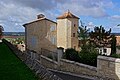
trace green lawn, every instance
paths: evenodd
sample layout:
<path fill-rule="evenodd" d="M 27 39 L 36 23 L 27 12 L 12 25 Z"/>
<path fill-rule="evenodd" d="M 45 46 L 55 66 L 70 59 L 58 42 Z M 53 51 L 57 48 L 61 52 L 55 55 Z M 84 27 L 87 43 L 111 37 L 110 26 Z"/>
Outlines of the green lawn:
<path fill-rule="evenodd" d="M 8 46 L 3 43 L 0 43 L 0 80 L 38 80 L 38 79 L 35 75 L 22 61 L 18 59 L 15 55 L 8 47 Z"/>

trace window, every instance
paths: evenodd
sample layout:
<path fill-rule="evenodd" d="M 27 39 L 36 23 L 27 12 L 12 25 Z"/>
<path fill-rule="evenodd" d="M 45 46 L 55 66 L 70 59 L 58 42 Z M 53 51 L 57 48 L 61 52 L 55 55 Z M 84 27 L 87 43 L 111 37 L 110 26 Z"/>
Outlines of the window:
<path fill-rule="evenodd" d="M 102 54 L 102 49 L 100 49 L 100 54 Z"/>
<path fill-rule="evenodd" d="M 74 49 L 76 49 L 76 46 L 74 46 Z"/>
<path fill-rule="evenodd" d="M 79 39 L 78 47 L 82 46 L 81 45 L 81 41 Z"/>
<path fill-rule="evenodd" d="M 104 49 L 103 52 L 106 53 L 107 53 L 107 49 Z"/>
<path fill-rule="evenodd" d="M 73 33 L 73 37 L 75 37 L 75 33 Z"/>
<path fill-rule="evenodd" d="M 50 29 L 50 31 L 55 31 L 56 29 L 56 27 L 55 26 L 51 26 Z"/>
<path fill-rule="evenodd" d="M 37 40 L 35 36 L 34 35 L 31 39 L 30 43 L 34 48 L 36 46 Z"/>
<path fill-rule="evenodd" d="M 51 37 L 51 41 L 53 45 L 54 44 L 55 46 L 56 42 L 56 38 L 55 37 Z"/>
<path fill-rule="evenodd" d="M 76 24 L 74 24 L 74 27 L 76 27 Z"/>

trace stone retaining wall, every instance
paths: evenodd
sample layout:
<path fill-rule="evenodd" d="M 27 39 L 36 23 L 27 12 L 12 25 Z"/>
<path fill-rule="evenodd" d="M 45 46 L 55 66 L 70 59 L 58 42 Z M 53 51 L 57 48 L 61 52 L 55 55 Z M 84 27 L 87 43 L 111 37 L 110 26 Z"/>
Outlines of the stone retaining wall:
<path fill-rule="evenodd" d="M 60 66 L 60 70 L 70 72 L 77 74 L 79 74 L 93 77 L 97 76 L 97 71 L 96 67 L 91 66 L 80 63 L 76 62 L 63 59 L 61 59 Z"/>
<path fill-rule="evenodd" d="M 40 61 L 42 65 L 48 68 L 53 69 L 57 69 L 58 65 L 59 64 L 55 61 L 46 57 L 42 55 L 41 56 Z"/>
<path fill-rule="evenodd" d="M 59 64 L 58 62 L 51 60 L 53 59 L 50 59 L 42 55 L 41 56 L 40 61 L 42 65 L 48 68 L 53 69 L 54 69 L 66 72 L 70 72 L 76 74 L 84 75 L 88 76 L 93 77 L 97 76 L 97 71 L 96 67 L 91 66 L 76 62 L 64 59 L 61 59 Z"/>
<path fill-rule="evenodd" d="M 97 80 L 120 80 L 120 59 L 116 58 L 107 57 L 103 56 L 98 56 L 97 61 L 97 68 L 92 66 L 87 65 L 72 61 L 68 60 L 62 59 L 58 62 L 54 61 L 53 60 L 41 55 L 39 57 L 41 58 L 39 58 L 40 60 L 39 61 L 33 58 L 37 58 L 35 57 L 31 58 L 32 56 L 28 53 L 25 54 L 20 52 L 20 51 L 16 49 L 13 45 L 6 41 L 2 41 L 4 42 L 15 52 L 17 56 L 25 62 L 29 67 L 30 68 L 36 71 L 36 75 L 37 73 L 38 75 L 43 76 L 47 74 L 49 75 L 53 75 L 53 76 L 55 75 L 51 73 L 45 69 L 46 68 L 41 69 L 42 67 L 40 66 L 43 66 L 49 68 L 63 71 L 68 72 L 74 73 L 80 75 L 78 74 L 87 76 L 92 77 L 96 78 L 94 79 Z M 60 78 L 56 76 L 55 78 L 57 78 L 54 80 L 61 80 Z M 36 54 L 38 53 L 34 53 L 32 54 Z M 48 76 L 44 77 L 45 78 Z M 48 79 L 49 80 L 50 76 Z M 42 73 L 43 71 L 43 75 Z"/>
<path fill-rule="evenodd" d="M 97 70 L 97 75 L 100 75 L 98 76 L 105 78 L 103 77 L 111 78 L 111 80 L 120 80 L 120 59 L 116 58 L 108 57 L 102 56 L 98 56 L 97 61 L 97 67 L 98 65 Z"/>

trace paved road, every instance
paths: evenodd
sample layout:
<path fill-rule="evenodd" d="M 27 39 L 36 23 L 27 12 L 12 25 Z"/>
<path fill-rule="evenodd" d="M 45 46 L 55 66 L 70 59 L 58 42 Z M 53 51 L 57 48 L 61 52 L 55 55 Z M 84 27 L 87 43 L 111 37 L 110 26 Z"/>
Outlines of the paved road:
<path fill-rule="evenodd" d="M 69 74 L 63 73 L 56 71 L 50 71 L 52 72 L 56 75 L 63 79 L 64 80 L 92 80 L 94 79 L 89 79 L 77 76 L 74 76 Z"/>

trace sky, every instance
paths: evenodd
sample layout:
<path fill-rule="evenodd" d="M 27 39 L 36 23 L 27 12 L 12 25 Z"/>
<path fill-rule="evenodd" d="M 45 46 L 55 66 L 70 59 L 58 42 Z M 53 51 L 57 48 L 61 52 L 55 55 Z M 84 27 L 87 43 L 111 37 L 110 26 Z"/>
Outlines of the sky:
<path fill-rule="evenodd" d="M 112 28 L 112 32 L 119 33 L 120 33 L 120 26 L 116 26 L 119 24 L 120 24 L 120 0 L 0 0 L 0 26 L 1 24 L 4 28 L 4 31 L 7 32 L 24 32 L 24 28 L 22 25 L 36 19 L 36 15 L 40 14 L 44 14 L 46 17 L 46 18 L 50 19 L 54 21 L 56 21 L 56 17 L 57 17 L 65 12 L 69 9 L 71 13 L 72 13 L 80 18 L 80 20 L 85 24 L 83 25 L 89 26 L 87 27 L 91 29 L 89 30 L 93 30 L 94 27 L 102 25 L 106 30 L 110 30 L 108 29 Z"/>

